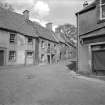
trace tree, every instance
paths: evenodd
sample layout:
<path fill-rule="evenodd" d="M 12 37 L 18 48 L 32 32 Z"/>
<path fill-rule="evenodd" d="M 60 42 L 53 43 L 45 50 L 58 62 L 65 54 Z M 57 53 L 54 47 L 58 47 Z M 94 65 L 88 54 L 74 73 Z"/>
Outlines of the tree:
<path fill-rule="evenodd" d="M 13 11 L 14 11 L 14 9 L 12 5 L 8 3 L 0 2 L 0 7 L 1 7 L 8 10 Z"/>
<path fill-rule="evenodd" d="M 71 25 L 71 24 L 64 24 L 64 25 L 61 25 L 57 27 L 57 28 L 55 29 L 55 32 L 57 32 L 61 34 L 61 37 L 63 37 L 67 42 L 70 42 L 74 44 L 76 44 L 77 41 L 77 28 L 74 25 Z M 62 36 L 63 35 L 63 36 Z"/>

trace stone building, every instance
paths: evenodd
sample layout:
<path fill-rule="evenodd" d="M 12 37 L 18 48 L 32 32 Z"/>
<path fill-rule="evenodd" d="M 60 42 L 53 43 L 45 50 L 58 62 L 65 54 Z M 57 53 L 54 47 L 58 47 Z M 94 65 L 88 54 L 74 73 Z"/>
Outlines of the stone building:
<path fill-rule="evenodd" d="M 76 13 L 77 18 L 78 34 L 78 71 L 81 72 L 97 73 L 101 73 L 101 74 L 105 73 L 105 0 L 94 0 L 91 4 L 85 3 L 83 9 L 80 11 Z"/>

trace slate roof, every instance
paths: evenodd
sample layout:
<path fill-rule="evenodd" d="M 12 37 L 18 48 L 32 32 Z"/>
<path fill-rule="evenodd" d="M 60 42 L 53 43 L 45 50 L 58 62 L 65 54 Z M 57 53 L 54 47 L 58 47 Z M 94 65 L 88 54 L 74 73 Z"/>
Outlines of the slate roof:
<path fill-rule="evenodd" d="M 16 32 L 20 33 L 24 35 L 36 37 L 39 37 L 44 38 L 51 41 L 57 42 L 57 40 L 54 36 L 55 34 L 54 32 L 49 30 L 44 27 L 43 27 L 39 24 L 36 22 L 34 22 L 30 20 L 25 20 L 24 15 L 20 14 L 4 9 L 0 7 L 0 28 L 3 29 Z"/>
<path fill-rule="evenodd" d="M 52 31 L 47 29 L 39 24 L 38 25 L 35 21 L 34 23 L 34 27 L 36 30 L 36 32 L 39 37 L 47 39 L 51 41 L 57 42 L 57 41 L 54 36 L 55 33 Z"/>
<path fill-rule="evenodd" d="M 0 7 L 0 28 L 12 31 L 17 32 L 18 32 L 25 35 L 37 37 L 35 33 L 36 33 L 35 30 L 32 25 L 30 25 L 28 21 L 25 20 L 24 15 L 19 14 L 8 10 L 6 10 Z"/>

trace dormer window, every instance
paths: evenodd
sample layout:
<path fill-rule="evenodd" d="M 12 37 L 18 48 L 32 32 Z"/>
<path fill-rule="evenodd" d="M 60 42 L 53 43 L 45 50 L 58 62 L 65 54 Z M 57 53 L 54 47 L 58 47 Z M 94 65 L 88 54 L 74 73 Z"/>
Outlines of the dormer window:
<path fill-rule="evenodd" d="M 105 19 L 105 0 L 100 0 L 100 18 L 101 20 Z"/>

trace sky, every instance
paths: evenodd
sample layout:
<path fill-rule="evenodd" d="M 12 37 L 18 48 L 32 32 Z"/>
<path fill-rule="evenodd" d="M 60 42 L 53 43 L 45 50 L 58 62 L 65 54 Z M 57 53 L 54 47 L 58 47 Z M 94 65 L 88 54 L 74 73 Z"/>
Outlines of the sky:
<path fill-rule="evenodd" d="M 17 12 L 21 13 L 25 10 L 28 9 L 30 12 L 30 17 L 31 19 L 39 22 L 43 25 L 48 22 L 51 22 L 55 25 L 53 26 L 62 25 L 68 23 L 72 24 L 76 26 L 76 18 L 75 13 L 82 9 L 84 7 L 82 6 L 85 0 L 0 0 L 0 1 L 9 3 L 10 4 L 11 4 L 16 11 Z M 94 0 L 87 0 L 89 3 L 93 1 Z"/>

